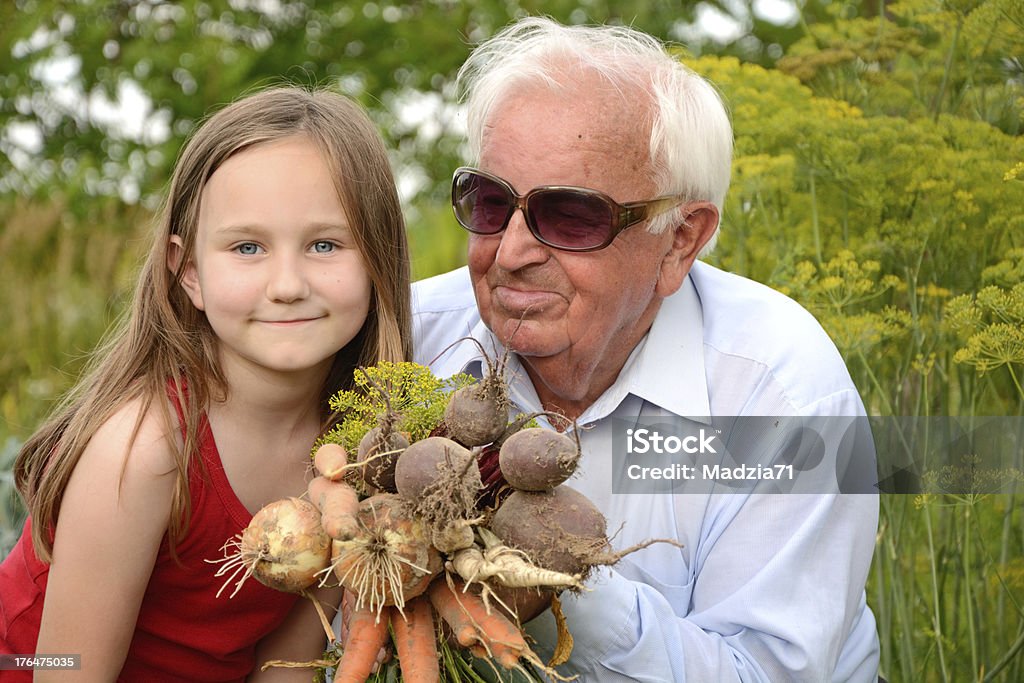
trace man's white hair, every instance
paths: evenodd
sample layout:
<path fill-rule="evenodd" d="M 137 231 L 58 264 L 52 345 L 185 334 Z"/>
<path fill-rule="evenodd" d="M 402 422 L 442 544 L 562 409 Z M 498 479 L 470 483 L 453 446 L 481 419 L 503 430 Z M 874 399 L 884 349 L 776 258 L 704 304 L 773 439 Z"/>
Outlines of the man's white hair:
<path fill-rule="evenodd" d="M 565 86 L 568 75 L 596 73 L 619 91 L 625 102 L 637 101 L 637 92 L 647 93 L 649 105 L 638 113 L 637 124 L 650 123 L 649 150 L 653 179 L 659 195 L 682 194 L 689 200 L 711 201 L 721 213 L 729 183 L 733 144 L 731 123 L 722 99 L 713 85 L 673 57 L 662 42 L 649 35 L 625 26 L 564 26 L 546 17 L 528 17 L 515 22 L 475 48 L 458 73 L 457 85 L 467 107 L 467 137 L 471 164 L 479 164 L 485 126 L 495 107 L 528 85 L 540 84 L 555 89 Z M 649 229 L 656 233 L 678 223 L 678 211 L 652 219 Z M 717 228 L 714 236 L 702 250 L 702 255 L 710 252 L 717 238 Z"/>

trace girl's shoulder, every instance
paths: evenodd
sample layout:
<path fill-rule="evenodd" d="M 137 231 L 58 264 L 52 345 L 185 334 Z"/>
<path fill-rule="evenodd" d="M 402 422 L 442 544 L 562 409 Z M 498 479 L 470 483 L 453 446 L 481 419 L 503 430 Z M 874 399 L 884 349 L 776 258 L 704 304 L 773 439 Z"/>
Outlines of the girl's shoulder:
<path fill-rule="evenodd" d="M 154 555 L 145 554 L 150 564 L 167 526 L 177 479 L 175 434 L 164 415 L 164 406 L 141 399 L 132 399 L 115 409 L 90 438 L 75 466 L 64 493 L 55 537 L 54 554 L 61 552 L 61 544 L 78 546 L 84 538 L 93 544 L 96 533 L 118 539 L 135 539 Z M 139 571 L 152 571 L 150 567 L 138 567 Z M 84 557 L 87 549 L 78 548 Z"/>
<path fill-rule="evenodd" d="M 140 475 L 160 477 L 177 470 L 175 455 L 182 447 L 182 439 L 177 414 L 166 397 L 155 397 L 150 399 L 140 396 L 129 400 L 116 409 L 97 429 L 86 448 L 83 457 L 90 456 L 97 465 L 123 467 L 125 473 L 132 471 Z"/>

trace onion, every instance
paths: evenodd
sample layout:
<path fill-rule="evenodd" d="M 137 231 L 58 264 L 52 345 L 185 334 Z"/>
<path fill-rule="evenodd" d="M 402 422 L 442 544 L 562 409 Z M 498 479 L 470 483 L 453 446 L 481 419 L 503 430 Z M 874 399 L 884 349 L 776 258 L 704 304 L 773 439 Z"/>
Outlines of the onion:
<path fill-rule="evenodd" d="M 209 561 L 222 564 L 215 575 L 220 577 L 230 573 L 217 596 L 241 573 L 230 596 L 234 597 L 251 575 L 264 585 L 283 592 L 301 593 L 317 581 L 317 574 L 330 565 L 331 540 L 322 528 L 320 511 L 310 502 L 293 497 L 272 502 L 257 512 L 243 532 L 225 543 L 223 547 L 224 558 Z"/>
<path fill-rule="evenodd" d="M 358 521 L 361 532 L 349 540 L 334 542 L 334 551 L 331 565 L 339 583 L 356 596 L 356 610 L 367 609 L 380 613 L 385 606 L 395 605 L 400 611 L 408 600 L 422 593 L 443 568 L 442 558 L 436 549 L 431 546 L 425 525 L 413 516 L 397 494 L 379 493 L 360 502 Z"/>

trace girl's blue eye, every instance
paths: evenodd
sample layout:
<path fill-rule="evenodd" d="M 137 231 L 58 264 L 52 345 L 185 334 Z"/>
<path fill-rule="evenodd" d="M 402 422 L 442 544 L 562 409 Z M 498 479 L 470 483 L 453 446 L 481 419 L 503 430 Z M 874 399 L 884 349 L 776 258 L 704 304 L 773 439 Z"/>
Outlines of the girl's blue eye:
<path fill-rule="evenodd" d="M 336 247 L 335 243 L 328 241 L 319 241 L 314 244 L 314 251 L 317 253 L 329 253 L 333 251 Z"/>
<path fill-rule="evenodd" d="M 243 243 L 237 246 L 236 249 L 240 254 L 245 255 L 254 255 L 258 253 L 259 249 L 258 245 L 254 243 L 248 242 L 247 243 Z"/>

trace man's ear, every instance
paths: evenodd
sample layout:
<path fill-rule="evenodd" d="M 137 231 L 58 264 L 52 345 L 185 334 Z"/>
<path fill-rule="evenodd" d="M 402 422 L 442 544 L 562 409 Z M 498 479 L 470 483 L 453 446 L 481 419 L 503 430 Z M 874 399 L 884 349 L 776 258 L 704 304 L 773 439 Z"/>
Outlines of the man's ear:
<path fill-rule="evenodd" d="M 185 263 L 181 278 L 180 285 L 194 305 L 199 310 L 205 310 L 197 271 L 194 260 L 190 259 Z M 176 276 L 182 264 L 185 252 L 183 241 L 179 235 L 170 235 L 167 254 L 167 266 L 172 276 Z"/>
<path fill-rule="evenodd" d="M 694 202 L 687 205 L 684 221 L 673 229 L 672 243 L 662 261 L 655 293 L 662 297 L 667 297 L 679 289 L 702 248 L 707 244 L 714 234 L 719 222 L 719 213 L 716 206 L 709 202 Z"/>

